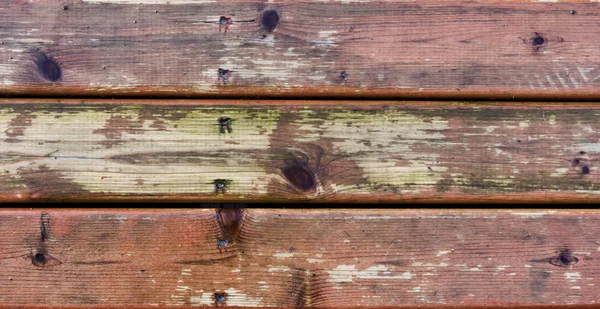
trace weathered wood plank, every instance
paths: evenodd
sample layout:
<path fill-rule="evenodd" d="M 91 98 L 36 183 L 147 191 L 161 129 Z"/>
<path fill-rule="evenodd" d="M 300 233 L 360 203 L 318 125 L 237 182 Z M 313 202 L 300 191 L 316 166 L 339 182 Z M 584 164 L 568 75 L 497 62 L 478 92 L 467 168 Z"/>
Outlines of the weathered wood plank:
<path fill-rule="evenodd" d="M 65 306 L 70 305 L 156 305 L 343 308 L 358 307 L 500 307 L 533 308 L 597 305 L 600 300 L 599 264 L 600 254 L 600 213 L 596 210 L 581 211 L 481 210 L 264 210 L 259 209 L 231 210 L 61 210 L 1 210 L 0 215 L 0 307 L 23 305 Z M 222 303 L 215 300 L 215 295 L 225 295 Z"/>
<path fill-rule="evenodd" d="M 67 1 L 49 0 L 45 1 L 4 1 L 0 5 L 0 94 L 39 95 L 128 95 L 203 96 L 236 97 L 240 96 L 317 97 L 411 97 L 559 99 L 591 98 L 600 99 L 600 40 L 600 28 L 595 27 L 600 8 L 594 1 L 527 2 L 507 1 L 284 1 L 240 0 L 214 1 Z M 221 16 L 231 18 L 232 24 L 219 25 Z"/>
<path fill-rule="evenodd" d="M 157 199 L 223 201 L 322 201 L 380 202 L 427 201 L 489 201 L 559 200 L 598 201 L 600 181 L 598 162 L 600 121 L 600 105 L 593 103 L 499 103 L 343 101 L 206 101 L 62 100 L 7 99 L 0 101 L 0 200 L 11 201 Z"/>

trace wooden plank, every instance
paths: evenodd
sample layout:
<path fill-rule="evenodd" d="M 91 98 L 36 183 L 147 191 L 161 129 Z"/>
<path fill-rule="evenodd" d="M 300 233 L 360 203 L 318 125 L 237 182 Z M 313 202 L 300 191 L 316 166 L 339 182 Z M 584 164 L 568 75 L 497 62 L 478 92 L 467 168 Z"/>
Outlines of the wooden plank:
<path fill-rule="evenodd" d="M 600 37 L 600 29 L 595 27 L 600 10 L 595 1 L 453 1 L 439 0 L 417 1 L 288 1 L 236 0 L 216 1 L 93 0 L 69 1 L 48 0 L 44 1 L 2 1 L 0 8 L 0 94 L 25 95 L 133 96 L 146 95 L 175 96 L 263 97 L 412 98 L 435 98 L 600 99 L 600 41 L 592 38 Z M 221 15 L 231 19 L 232 24 L 220 25 Z"/>
<path fill-rule="evenodd" d="M 0 215 L 0 281 L 0 307 L 12 309 L 14 305 L 56 307 L 73 305 L 122 306 L 207 306 L 356 308 L 361 307 L 415 307 L 570 308 L 597 308 L 600 300 L 599 264 L 600 254 L 600 212 L 596 210 L 581 211 L 483 210 L 292 210 L 268 209 L 222 210 L 204 209 L 172 210 L 64 210 L 1 210 Z"/>
<path fill-rule="evenodd" d="M 600 196 L 599 147 L 600 105 L 595 103 L 494 103 L 362 101 L 178 101 L 5 99 L 0 102 L 0 197 L 2 201 L 103 200 L 186 200 L 218 202 L 270 201 L 371 202 L 442 201 L 580 201 L 597 202 Z"/>

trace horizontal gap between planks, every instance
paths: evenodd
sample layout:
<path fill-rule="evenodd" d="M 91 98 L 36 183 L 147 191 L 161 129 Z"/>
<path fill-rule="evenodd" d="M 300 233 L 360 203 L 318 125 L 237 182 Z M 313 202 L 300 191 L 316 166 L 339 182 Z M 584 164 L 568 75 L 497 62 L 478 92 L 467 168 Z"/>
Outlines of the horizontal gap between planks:
<path fill-rule="evenodd" d="M 548 91 L 532 93 L 527 92 L 519 93 L 482 93 L 478 91 L 444 92 L 437 93 L 430 91 L 423 93 L 383 93 L 372 89 L 365 95 L 350 95 L 346 93 L 310 94 L 279 93 L 275 95 L 269 95 L 265 94 L 253 95 L 212 94 L 208 95 L 187 94 L 179 92 L 175 93 L 167 93 L 155 92 L 144 94 L 132 90 L 131 92 L 110 93 L 110 91 L 106 91 L 101 95 L 94 95 L 86 92 L 67 94 L 60 91 L 56 93 L 32 92 L 28 94 L 5 95 L 1 96 L 6 99 L 29 99 L 82 100 L 189 100 L 279 100 L 302 101 L 375 101 L 454 101 L 458 100 L 491 102 L 495 101 L 502 102 L 600 102 L 600 92 L 594 91 L 587 93 L 567 93 L 563 91 L 557 92 Z"/>
<path fill-rule="evenodd" d="M 262 99 L 250 98 L 232 99 L 215 97 L 203 99 L 187 98 L 170 98 L 150 97 L 146 99 L 129 97 L 119 98 L 79 97 L 75 98 L 69 97 L 58 98 L 46 97 L 9 97 L 0 99 L 0 106 L 5 105 L 37 105 L 41 104 L 90 106 L 97 105 L 120 105 L 124 106 L 133 105 L 182 106 L 216 106 L 226 106 L 234 108 L 242 108 L 248 105 L 256 106 L 291 107 L 305 106 L 326 107 L 345 106 L 360 107 L 366 109 L 375 109 L 387 106 L 407 106 L 426 109 L 437 108 L 449 109 L 460 108 L 481 108 L 486 107 L 499 109 L 506 108 L 529 109 L 545 107 L 563 109 L 581 109 L 600 108 L 600 101 L 580 101 L 576 100 L 554 101 L 522 100 L 511 100 L 507 101 L 497 100 L 458 100 L 416 99 L 412 100 L 396 99 L 339 99 L 335 98 L 325 99 L 308 98 L 298 99 Z"/>

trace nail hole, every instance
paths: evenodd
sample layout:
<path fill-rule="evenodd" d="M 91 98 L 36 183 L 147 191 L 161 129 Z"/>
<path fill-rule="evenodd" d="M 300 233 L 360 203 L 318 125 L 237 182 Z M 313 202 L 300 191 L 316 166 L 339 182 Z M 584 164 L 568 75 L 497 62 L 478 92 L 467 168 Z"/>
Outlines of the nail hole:
<path fill-rule="evenodd" d="M 574 15 L 575 13 L 576 15 L 576 11 L 574 10 L 570 10 L 570 14 Z"/>
<path fill-rule="evenodd" d="M 532 42 L 533 45 L 538 46 L 544 44 L 545 40 L 543 37 L 536 33 L 536 35 L 537 36 L 533 37 Z"/>
<path fill-rule="evenodd" d="M 580 159 L 574 159 L 573 162 L 576 166 L 577 165 L 580 163 Z"/>
<path fill-rule="evenodd" d="M 58 64 L 53 60 L 42 53 L 38 53 L 36 57 L 35 63 L 37 67 L 44 79 L 54 82 L 60 80 L 61 76 L 61 70 Z"/>
<path fill-rule="evenodd" d="M 586 152 L 584 151 L 580 151 L 579 154 L 582 155 L 586 154 Z"/>
<path fill-rule="evenodd" d="M 266 30 L 270 32 L 274 31 L 278 25 L 279 21 L 279 14 L 274 10 L 267 10 L 269 11 L 265 11 L 262 15 L 261 22 L 262 27 Z"/>
<path fill-rule="evenodd" d="M 586 175 L 590 173 L 590 170 L 588 166 L 587 165 L 583 167 L 582 170 L 582 174 Z"/>
<path fill-rule="evenodd" d="M 62 8 L 64 10 L 68 10 L 68 6 L 67 5 L 63 5 Z"/>
<path fill-rule="evenodd" d="M 46 257 L 43 253 L 39 252 L 40 253 L 37 253 L 33 256 L 32 263 L 37 266 L 40 266 L 46 263 L 47 261 Z"/>
<path fill-rule="evenodd" d="M 560 262 L 565 265 L 572 265 L 579 261 L 578 260 L 577 258 L 573 256 L 565 255 L 561 254 L 559 258 L 560 258 Z"/>
<path fill-rule="evenodd" d="M 289 250 L 293 252 L 294 250 L 295 252 L 295 248 L 292 246 L 290 246 Z"/>
<path fill-rule="evenodd" d="M 298 189 L 306 192 L 312 189 L 315 185 L 312 174 L 307 170 L 299 166 L 291 166 L 284 169 L 283 172 L 284 175 L 291 184 Z"/>
<path fill-rule="evenodd" d="M 555 258 L 551 259 L 550 263 L 556 266 L 564 267 L 573 265 L 577 263 L 578 262 L 578 258 L 572 255 L 570 251 L 567 249 L 563 250 L 561 250 L 561 252 Z"/>

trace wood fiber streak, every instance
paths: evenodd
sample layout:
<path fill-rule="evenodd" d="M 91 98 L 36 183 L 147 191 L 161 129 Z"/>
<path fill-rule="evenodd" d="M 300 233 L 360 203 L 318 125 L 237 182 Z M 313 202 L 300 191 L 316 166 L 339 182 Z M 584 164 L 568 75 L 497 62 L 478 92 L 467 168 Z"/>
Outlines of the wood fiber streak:
<path fill-rule="evenodd" d="M 0 201 L 113 200 L 138 200 L 285 201 L 401 202 L 406 201 L 598 201 L 600 181 L 598 161 L 598 141 L 600 105 L 587 103 L 543 104 L 507 104 L 442 102 L 242 101 L 126 101 L 100 100 L 92 101 L 24 100 L 8 99 L 0 104 Z M 223 130 L 222 123 L 226 117 L 230 130 Z"/>
<path fill-rule="evenodd" d="M 597 19 L 600 9 L 596 3 L 584 1 L 537 2 L 523 1 L 295 1 L 266 2 L 262 1 L 181 1 L 68 1 L 49 0 L 45 1 L 3 1 L 0 6 L 0 94 L 53 96 L 136 96 L 140 95 L 246 97 L 412 97 L 554 99 L 577 98 L 600 99 L 600 45 Z"/>
<path fill-rule="evenodd" d="M 354 308 L 363 307 L 500 307 L 536 308 L 594 305 L 599 301 L 600 283 L 598 279 L 600 252 L 598 240 L 600 214 L 596 211 L 402 210 L 274 210 L 246 209 L 235 214 L 232 210 L 153 210 L 3 210 L 0 214 L 0 307 L 43 305 L 53 307 L 74 305 L 125 306 L 215 306 L 215 294 L 224 295 L 225 300 L 217 306 Z M 229 217 L 236 235 L 223 251 L 216 247 L 216 238 L 225 237 L 219 217 Z M 46 254 L 61 262 L 53 264 L 32 264 L 32 253 L 39 249 L 40 243 L 46 243 Z M 568 265 L 550 262 L 565 254 L 578 262 Z M 40 220 L 45 222 L 46 239 L 40 239 Z"/>

